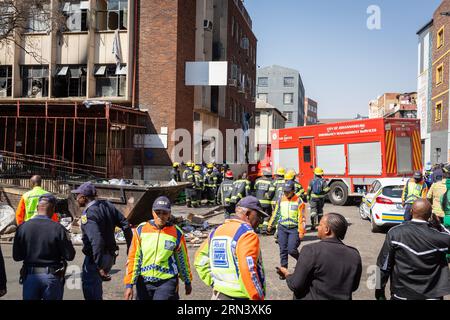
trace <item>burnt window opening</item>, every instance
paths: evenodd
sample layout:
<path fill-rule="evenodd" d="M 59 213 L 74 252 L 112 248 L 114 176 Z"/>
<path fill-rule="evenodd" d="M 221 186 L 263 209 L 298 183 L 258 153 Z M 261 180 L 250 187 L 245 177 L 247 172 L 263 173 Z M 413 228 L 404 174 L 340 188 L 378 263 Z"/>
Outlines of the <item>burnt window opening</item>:
<path fill-rule="evenodd" d="M 99 0 L 97 6 L 97 31 L 104 31 L 127 30 L 128 20 L 128 0 Z"/>
<path fill-rule="evenodd" d="M 96 97 L 121 97 L 125 96 L 126 92 L 126 85 L 127 65 L 121 65 L 118 67 L 114 64 L 110 64 L 106 65 L 96 65 L 94 71 L 94 75 L 96 78 Z"/>
<path fill-rule="evenodd" d="M 37 65 L 35 66 L 22 66 L 21 70 L 22 84 L 22 97 L 33 98 L 48 97 L 49 77 L 49 70 L 48 66 Z"/>
<path fill-rule="evenodd" d="M 0 66 L 0 97 L 11 97 L 12 95 L 12 66 Z"/>
<path fill-rule="evenodd" d="M 58 66 L 57 69 L 54 80 L 54 91 L 53 93 L 55 97 L 85 97 L 87 84 L 86 78 L 87 72 L 87 67 L 84 65 L 71 65 L 69 66 Z"/>
<path fill-rule="evenodd" d="M 65 26 L 63 32 L 73 32 L 88 31 L 88 17 L 89 1 L 72 0 L 68 1 L 62 2 L 62 11 L 66 20 Z"/>

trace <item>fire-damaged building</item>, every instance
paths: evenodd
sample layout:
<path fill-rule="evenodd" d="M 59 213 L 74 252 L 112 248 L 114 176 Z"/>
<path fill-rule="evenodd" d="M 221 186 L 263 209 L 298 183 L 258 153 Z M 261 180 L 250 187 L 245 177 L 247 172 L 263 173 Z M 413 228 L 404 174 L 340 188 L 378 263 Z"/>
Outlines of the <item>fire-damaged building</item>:
<path fill-rule="evenodd" d="M 171 152 L 176 142 L 170 140 L 175 129 L 186 129 L 192 136 L 204 133 L 196 131 L 196 122 L 203 121 L 203 131 L 213 128 L 221 130 L 254 127 L 254 97 L 256 70 L 256 40 L 251 29 L 251 20 L 241 0 L 214 0 L 214 7 L 201 0 L 172 0 L 150 1 L 128 0 L 49 0 L 47 5 L 30 15 L 21 31 L 16 30 L 15 40 L 0 41 L 0 153 L 4 162 L 13 161 L 65 172 L 88 174 L 97 177 L 133 178 L 143 180 L 167 180 L 167 168 L 175 161 Z M 186 63 L 197 61 L 227 61 L 229 83 L 222 87 L 186 86 Z M 64 22 L 56 27 L 52 15 L 61 14 Z M 183 156 L 189 160 L 202 152 L 193 147 L 192 153 Z M 198 54 L 202 50 L 211 54 Z"/>

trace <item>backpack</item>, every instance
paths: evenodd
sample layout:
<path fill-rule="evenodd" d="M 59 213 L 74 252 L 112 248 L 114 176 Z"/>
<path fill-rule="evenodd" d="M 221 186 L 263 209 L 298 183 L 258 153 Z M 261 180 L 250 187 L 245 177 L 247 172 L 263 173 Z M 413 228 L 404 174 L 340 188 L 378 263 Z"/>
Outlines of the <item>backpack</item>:
<path fill-rule="evenodd" d="M 312 182 L 312 192 L 317 195 L 322 193 L 323 191 L 324 180 L 322 179 L 314 179 Z"/>

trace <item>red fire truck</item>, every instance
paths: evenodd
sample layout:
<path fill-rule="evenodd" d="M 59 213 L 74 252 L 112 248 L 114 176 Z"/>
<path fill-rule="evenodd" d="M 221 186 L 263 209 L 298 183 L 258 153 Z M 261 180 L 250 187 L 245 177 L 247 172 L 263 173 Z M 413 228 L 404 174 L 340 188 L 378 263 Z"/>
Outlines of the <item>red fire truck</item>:
<path fill-rule="evenodd" d="M 360 197 L 376 179 L 388 177 L 409 177 L 417 170 L 422 170 L 422 153 L 419 120 L 411 119 L 368 119 L 329 124 L 276 130 L 272 130 L 271 160 L 269 164 L 274 172 L 279 167 L 297 170 L 299 181 L 306 190 L 313 176 L 313 169 L 320 166 L 325 172 L 325 177 L 328 181 L 331 188 L 329 196 L 330 201 L 336 205 L 345 205 L 351 197 Z M 260 166 L 258 170 L 265 169 Z"/>

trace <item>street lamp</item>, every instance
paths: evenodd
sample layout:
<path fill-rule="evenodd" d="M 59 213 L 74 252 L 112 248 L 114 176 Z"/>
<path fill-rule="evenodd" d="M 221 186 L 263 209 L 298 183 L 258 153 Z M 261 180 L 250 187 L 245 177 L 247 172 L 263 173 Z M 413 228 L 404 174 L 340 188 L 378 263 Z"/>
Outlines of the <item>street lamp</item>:
<path fill-rule="evenodd" d="M 450 11 L 446 11 L 448 12 L 441 12 L 440 15 L 445 16 L 450 16 Z"/>

